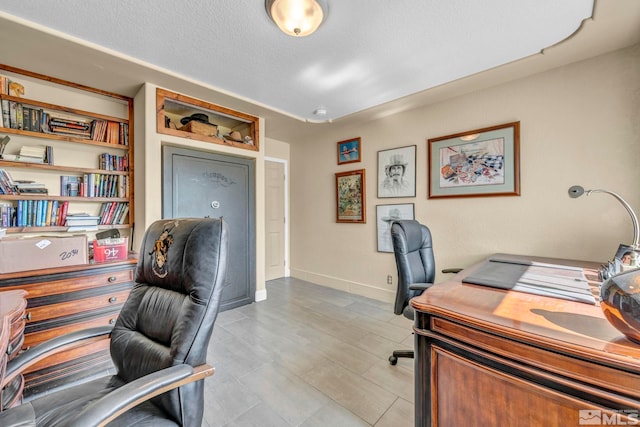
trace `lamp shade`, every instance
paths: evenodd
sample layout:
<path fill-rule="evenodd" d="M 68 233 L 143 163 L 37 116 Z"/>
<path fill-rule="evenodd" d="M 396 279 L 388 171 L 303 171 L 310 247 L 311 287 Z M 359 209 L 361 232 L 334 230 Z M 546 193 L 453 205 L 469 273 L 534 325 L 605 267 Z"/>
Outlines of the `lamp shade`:
<path fill-rule="evenodd" d="M 325 16 L 325 11 L 321 3 L 325 3 L 318 0 L 266 0 L 265 6 L 269 15 L 279 28 L 285 33 L 292 36 L 301 37 L 311 34 L 320 26 Z"/>

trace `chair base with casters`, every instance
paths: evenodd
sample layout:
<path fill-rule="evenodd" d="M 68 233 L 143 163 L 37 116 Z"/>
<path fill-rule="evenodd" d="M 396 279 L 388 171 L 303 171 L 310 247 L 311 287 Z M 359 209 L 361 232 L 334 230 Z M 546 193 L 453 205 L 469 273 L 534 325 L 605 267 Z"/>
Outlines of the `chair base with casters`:
<path fill-rule="evenodd" d="M 398 275 L 398 286 L 394 308 L 394 314 L 402 315 L 410 320 L 414 320 L 414 311 L 410 304 L 411 298 L 419 295 L 433 285 L 435 277 L 435 264 L 430 229 L 414 220 L 401 220 L 392 222 L 391 233 Z M 396 365 L 399 358 L 414 358 L 414 350 L 395 350 L 388 359 L 391 365 Z M 443 273 L 458 273 L 461 269 L 456 268 L 442 270 Z"/>

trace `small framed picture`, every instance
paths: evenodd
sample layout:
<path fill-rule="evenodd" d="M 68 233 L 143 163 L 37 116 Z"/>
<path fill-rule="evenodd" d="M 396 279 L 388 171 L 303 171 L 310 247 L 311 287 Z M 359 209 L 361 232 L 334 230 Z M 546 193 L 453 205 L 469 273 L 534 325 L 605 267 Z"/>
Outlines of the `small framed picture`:
<path fill-rule="evenodd" d="M 338 165 L 352 163 L 361 161 L 361 139 L 362 138 L 358 137 L 338 142 L 337 147 Z"/>
<path fill-rule="evenodd" d="M 366 187 L 365 176 L 365 169 L 344 172 L 335 174 L 336 180 L 336 222 L 341 223 L 366 223 L 366 208 L 365 191 Z"/>
<path fill-rule="evenodd" d="M 378 151 L 378 198 L 405 197 L 415 197 L 416 193 L 416 145 L 412 145 L 393 149 Z"/>
<path fill-rule="evenodd" d="M 377 205 L 376 208 L 377 245 L 377 252 L 393 252 L 393 248 L 391 236 L 391 225 L 394 221 L 403 219 L 412 220 L 414 219 L 414 203 L 410 203 L 408 204 L 393 204 Z"/>
<path fill-rule="evenodd" d="M 519 162 L 520 142 L 519 121 L 435 138 L 428 139 L 428 198 L 478 197 L 501 196 L 520 196 L 520 173 Z"/>

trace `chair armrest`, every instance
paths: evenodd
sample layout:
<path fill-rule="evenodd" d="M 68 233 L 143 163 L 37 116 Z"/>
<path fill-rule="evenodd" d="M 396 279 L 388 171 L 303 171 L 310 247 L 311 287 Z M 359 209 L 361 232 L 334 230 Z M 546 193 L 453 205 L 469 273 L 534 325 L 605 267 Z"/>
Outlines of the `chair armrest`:
<path fill-rule="evenodd" d="M 154 372 L 122 386 L 116 389 L 89 405 L 71 420 L 65 427 L 102 427 L 123 413 L 151 398 L 188 383 L 200 380 L 214 374 L 214 368 L 205 364 L 194 367 L 185 364 L 181 364 Z"/>
<path fill-rule="evenodd" d="M 113 326 L 101 326 L 77 331 L 62 335 L 43 342 L 28 349 L 22 352 L 7 364 L 5 379 L 7 383 L 27 368 L 46 357 L 64 350 L 69 347 L 82 340 L 110 334 Z"/>
<path fill-rule="evenodd" d="M 414 283 L 409 285 L 409 289 L 412 290 L 421 290 L 423 291 L 427 289 L 433 285 L 433 283 Z"/>
<path fill-rule="evenodd" d="M 460 268 L 449 268 L 448 269 L 444 269 L 443 268 L 442 273 L 458 273 L 464 269 Z"/>

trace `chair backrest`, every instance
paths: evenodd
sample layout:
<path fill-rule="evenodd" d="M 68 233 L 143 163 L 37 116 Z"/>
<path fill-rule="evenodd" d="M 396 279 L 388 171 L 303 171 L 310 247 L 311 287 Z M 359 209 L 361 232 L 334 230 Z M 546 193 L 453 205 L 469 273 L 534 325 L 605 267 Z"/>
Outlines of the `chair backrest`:
<path fill-rule="evenodd" d="M 228 247 L 227 224 L 221 219 L 207 218 L 162 219 L 153 223 L 145 232 L 139 256 L 134 287 L 123 307 L 111 335 L 111 355 L 119 377 L 126 382 L 167 367 L 185 363 L 194 366 L 206 363 L 207 349 L 217 315 L 227 266 Z M 204 406 L 204 381 L 196 381 L 158 396 L 151 401 L 182 426 L 201 425 Z"/>
<path fill-rule="evenodd" d="M 435 276 L 435 263 L 430 229 L 414 220 L 399 220 L 392 223 L 391 233 L 398 275 L 398 284 L 394 309 L 394 313 L 400 315 L 408 304 L 410 299 L 422 292 L 410 290 L 409 286 L 414 283 L 433 283 Z"/>

